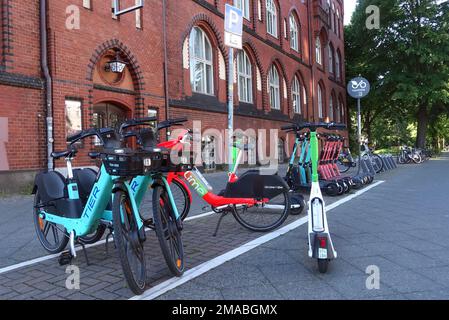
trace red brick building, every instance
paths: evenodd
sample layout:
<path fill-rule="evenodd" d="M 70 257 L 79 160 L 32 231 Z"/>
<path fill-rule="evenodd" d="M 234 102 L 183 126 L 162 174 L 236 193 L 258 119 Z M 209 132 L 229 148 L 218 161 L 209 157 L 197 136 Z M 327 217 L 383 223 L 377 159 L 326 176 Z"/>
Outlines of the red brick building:
<path fill-rule="evenodd" d="M 0 156 L 0 187 L 11 186 L 11 182 L 28 181 L 34 173 L 52 164 L 47 155 L 49 145 L 55 150 L 64 149 L 66 136 L 72 131 L 93 126 L 111 126 L 125 118 L 156 114 L 160 118 L 186 116 L 191 120 L 202 120 L 202 131 L 211 128 L 223 130 L 227 127 L 227 98 L 228 50 L 224 44 L 224 12 L 225 2 L 240 6 L 244 13 L 244 50 L 236 53 L 235 83 L 235 129 L 278 129 L 285 123 L 306 119 L 311 121 L 328 120 L 346 122 L 343 17 L 343 0 L 146 0 L 143 9 L 116 18 L 111 12 L 111 1 L 75 0 L 47 0 L 42 7 L 42 1 L 0 0 Z M 117 58 L 127 63 L 123 73 L 112 73 L 108 63 Z M 86 155 L 91 146 L 87 143 L 77 161 L 77 165 L 92 164 Z M 287 141 L 280 132 L 279 149 L 286 153 L 290 150 Z M 53 117 L 53 140 L 48 141 L 48 116 Z M 124 7 L 134 4 L 135 0 L 120 0 Z M 217 151 L 206 148 L 209 156 Z"/>

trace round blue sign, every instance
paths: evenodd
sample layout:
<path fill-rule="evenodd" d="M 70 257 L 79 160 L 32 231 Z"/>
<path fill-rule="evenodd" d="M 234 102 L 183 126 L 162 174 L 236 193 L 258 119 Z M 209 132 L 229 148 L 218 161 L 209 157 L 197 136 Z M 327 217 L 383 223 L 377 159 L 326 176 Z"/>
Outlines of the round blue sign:
<path fill-rule="evenodd" d="M 360 77 L 358 77 L 353 79 L 348 83 L 347 90 L 349 95 L 354 98 L 359 99 L 366 97 L 369 93 L 371 88 L 369 81 L 367 79 Z"/>

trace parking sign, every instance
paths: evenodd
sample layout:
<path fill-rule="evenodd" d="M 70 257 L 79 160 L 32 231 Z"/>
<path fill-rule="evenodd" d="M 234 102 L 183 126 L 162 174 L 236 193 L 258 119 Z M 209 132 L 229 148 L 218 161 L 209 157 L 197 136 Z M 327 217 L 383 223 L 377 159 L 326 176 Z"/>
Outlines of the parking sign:
<path fill-rule="evenodd" d="M 243 14 L 241 10 L 233 6 L 226 4 L 225 17 L 225 45 L 231 47 L 231 48 L 242 49 L 243 22 Z"/>

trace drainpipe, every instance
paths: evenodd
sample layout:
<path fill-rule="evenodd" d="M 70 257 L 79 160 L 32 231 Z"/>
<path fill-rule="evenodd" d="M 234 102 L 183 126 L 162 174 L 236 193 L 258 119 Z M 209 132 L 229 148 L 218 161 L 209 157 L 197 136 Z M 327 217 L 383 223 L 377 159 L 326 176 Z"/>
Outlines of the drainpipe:
<path fill-rule="evenodd" d="M 49 69 L 48 62 L 48 52 L 47 29 L 47 5 L 46 0 L 40 0 L 40 35 L 41 57 L 41 66 L 45 79 L 45 95 L 46 117 L 47 143 L 47 169 L 50 171 L 54 169 L 54 164 L 52 156 L 54 139 L 53 134 L 53 116 L 52 93 L 52 80 Z"/>
<path fill-rule="evenodd" d="M 308 26 L 309 30 L 308 34 L 309 42 L 309 59 L 311 74 L 312 83 L 311 87 L 311 91 L 312 113 L 313 120 L 311 121 L 315 121 L 315 109 L 314 105 L 315 93 L 315 75 L 313 67 L 314 67 L 313 48 L 315 47 L 315 43 L 313 37 L 312 39 L 313 31 L 313 13 L 311 13 L 311 7 L 313 4 L 313 0 L 308 0 L 307 6 L 308 22 Z"/>
<path fill-rule="evenodd" d="M 165 109 L 166 119 L 167 121 L 170 117 L 169 113 L 170 113 L 169 97 L 168 78 L 168 67 L 167 62 L 168 64 L 167 33 L 167 0 L 163 0 L 163 32 L 164 54 L 164 77 L 165 99 Z M 168 133 L 168 129 L 167 132 L 167 139 L 169 139 Z"/>

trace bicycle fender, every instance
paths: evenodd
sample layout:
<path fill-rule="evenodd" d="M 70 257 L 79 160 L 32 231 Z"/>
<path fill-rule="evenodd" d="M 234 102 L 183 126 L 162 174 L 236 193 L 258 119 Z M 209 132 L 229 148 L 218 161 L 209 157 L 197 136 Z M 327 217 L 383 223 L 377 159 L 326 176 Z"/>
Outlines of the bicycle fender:
<path fill-rule="evenodd" d="M 118 192 L 119 191 L 127 192 L 127 189 L 124 183 L 122 182 L 118 183 L 116 183 L 113 188 L 112 193 L 114 194 Z"/>

